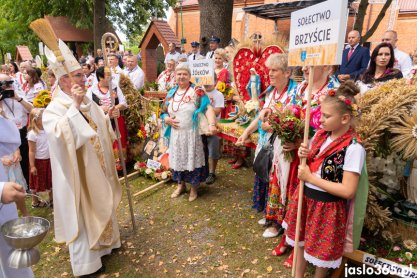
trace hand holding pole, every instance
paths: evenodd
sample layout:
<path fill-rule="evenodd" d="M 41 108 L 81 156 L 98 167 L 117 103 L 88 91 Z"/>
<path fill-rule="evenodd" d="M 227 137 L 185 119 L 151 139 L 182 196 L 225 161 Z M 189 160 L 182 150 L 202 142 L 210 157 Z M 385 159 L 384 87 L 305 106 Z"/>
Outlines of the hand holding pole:
<path fill-rule="evenodd" d="M 122 166 L 126 191 L 128 200 L 131 218 L 133 232 L 136 233 L 136 227 L 134 215 L 132 199 L 130 189 L 129 183 L 128 182 L 126 166 L 124 156 L 122 149 L 122 145 L 120 131 L 117 118 L 114 118 L 118 147 L 120 161 Z M 103 55 L 105 67 L 105 78 L 109 84 L 109 89 L 111 97 L 111 101 L 112 109 L 114 109 L 115 105 L 115 97 L 112 91 L 112 83 L 111 70 L 108 64 L 106 47 L 106 43 L 113 39 L 114 47 L 109 48 L 109 51 L 116 51 L 119 45 L 117 37 L 111 33 L 105 33 L 102 37 L 101 42 L 104 53 Z"/>

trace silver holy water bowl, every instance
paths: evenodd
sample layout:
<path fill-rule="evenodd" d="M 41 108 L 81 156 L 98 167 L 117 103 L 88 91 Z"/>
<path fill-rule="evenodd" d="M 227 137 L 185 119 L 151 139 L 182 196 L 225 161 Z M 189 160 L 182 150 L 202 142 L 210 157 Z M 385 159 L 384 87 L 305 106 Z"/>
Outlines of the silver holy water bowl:
<path fill-rule="evenodd" d="M 0 231 L 8 245 L 13 248 L 9 254 L 8 262 L 10 267 L 15 269 L 29 267 L 37 263 L 40 258 L 40 253 L 35 247 L 44 239 L 50 227 L 49 221 L 40 217 L 29 216 L 29 217 L 18 218 L 8 221 L 1 226 Z"/>

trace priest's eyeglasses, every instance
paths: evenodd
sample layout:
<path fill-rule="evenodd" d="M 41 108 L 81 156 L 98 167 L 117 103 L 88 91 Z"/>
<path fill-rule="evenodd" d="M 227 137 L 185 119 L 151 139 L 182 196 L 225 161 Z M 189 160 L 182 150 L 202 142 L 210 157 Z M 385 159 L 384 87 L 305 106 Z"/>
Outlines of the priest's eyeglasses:
<path fill-rule="evenodd" d="M 71 76 L 74 78 L 83 78 L 84 76 L 84 74 L 82 73 L 78 73 Z M 65 78 L 69 78 L 69 76 L 70 75 L 66 74 L 62 76 Z"/>

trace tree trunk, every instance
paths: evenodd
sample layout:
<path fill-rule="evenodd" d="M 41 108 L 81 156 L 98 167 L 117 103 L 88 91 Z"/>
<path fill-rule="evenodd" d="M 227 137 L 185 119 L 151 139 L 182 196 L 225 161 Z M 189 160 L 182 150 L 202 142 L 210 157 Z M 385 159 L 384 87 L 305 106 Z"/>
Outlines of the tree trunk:
<path fill-rule="evenodd" d="M 200 48 L 202 53 L 206 53 L 208 51 L 209 41 L 212 35 L 220 38 L 220 47 L 224 47 L 228 45 L 228 44 L 231 39 L 232 27 L 233 5 L 234 0 L 199 0 L 200 14 L 200 41 L 201 43 Z"/>
<path fill-rule="evenodd" d="M 373 35 L 377 28 L 380 23 L 384 17 L 387 10 L 391 4 L 392 2 L 392 0 L 386 0 L 386 1 L 382 9 L 378 15 L 375 21 L 372 26 L 362 38 L 361 41 L 362 43 L 365 42 Z"/>
<path fill-rule="evenodd" d="M 367 9 L 369 4 L 369 0 L 361 0 L 356 17 L 356 21 L 353 29 L 358 31 L 362 35 L 361 42 L 362 43 L 366 42 L 374 33 L 378 27 L 380 23 L 384 17 L 388 8 L 389 8 L 392 3 L 392 0 L 387 0 L 384 5 L 370 29 L 364 34 L 361 32 L 365 31 L 363 29 L 364 21 L 366 14 Z"/>
<path fill-rule="evenodd" d="M 96 55 L 96 51 L 98 48 L 102 48 L 101 45 L 101 40 L 102 36 L 105 32 L 105 26 L 106 22 L 105 15 L 105 0 L 94 0 L 94 55 Z M 104 48 L 103 51 L 105 51 Z"/>
<path fill-rule="evenodd" d="M 358 12 L 356 16 L 356 19 L 355 24 L 353 28 L 353 30 L 357 30 L 362 36 L 362 33 L 364 21 L 366 14 L 367 8 L 369 4 L 368 0 L 361 0 L 359 5 Z"/>

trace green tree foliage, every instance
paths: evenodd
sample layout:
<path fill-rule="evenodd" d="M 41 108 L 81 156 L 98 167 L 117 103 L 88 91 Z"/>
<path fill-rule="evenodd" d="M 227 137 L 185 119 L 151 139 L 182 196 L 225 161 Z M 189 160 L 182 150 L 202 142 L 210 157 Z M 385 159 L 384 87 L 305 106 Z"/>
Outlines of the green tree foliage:
<path fill-rule="evenodd" d="M 15 45 L 20 44 L 28 45 L 32 51 L 37 52 L 37 47 L 38 39 L 28 27 L 31 22 L 46 15 L 57 16 L 67 16 L 74 25 L 81 28 L 93 28 L 94 0 L 0 0 L 0 52 L 9 52 L 14 53 L 15 49 Z M 106 17 L 112 23 L 114 27 L 126 33 L 129 39 L 139 35 L 143 32 L 144 27 L 151 16 L 163 17 L 169 6 L 174 6 L 177 0 L 102 0 L 106 2 Z"/>

